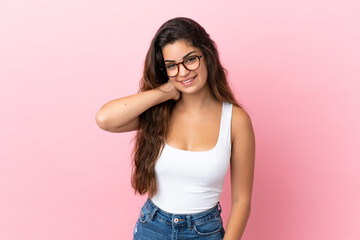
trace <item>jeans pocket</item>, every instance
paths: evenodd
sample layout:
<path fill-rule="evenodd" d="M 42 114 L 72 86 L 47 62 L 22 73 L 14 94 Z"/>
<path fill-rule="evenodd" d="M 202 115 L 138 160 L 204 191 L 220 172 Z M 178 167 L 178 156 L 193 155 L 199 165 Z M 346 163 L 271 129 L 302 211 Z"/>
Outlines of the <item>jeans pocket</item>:
<path fill-rule="evenodd" d="M 220 216 L 219 216 L 205 222 L 198 224 L 194 226 L 193 231 L 197 234 L 201 236 L 207 236 L 214 235 L 221 232 L 223 228 L 222 221 Z"/>

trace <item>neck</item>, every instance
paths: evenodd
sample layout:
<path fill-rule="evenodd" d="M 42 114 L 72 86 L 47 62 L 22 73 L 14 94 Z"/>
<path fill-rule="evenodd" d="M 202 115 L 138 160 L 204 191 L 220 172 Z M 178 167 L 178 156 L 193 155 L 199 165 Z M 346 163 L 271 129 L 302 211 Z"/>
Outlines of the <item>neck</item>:
<path fill-rule="evenodd" d="M 198 112 L 204 110 L 205 110 L 212 106 L 213 103 L 218 101 L 212 96 L 210 89 L 209 87 L 207 83 L 202 89 L 202 90 L 194 94 L 191 94 L 181 93 L 181 97 L 177 104 L 178 107 L 184 110 L 190 111 L 194 111 Z"/>

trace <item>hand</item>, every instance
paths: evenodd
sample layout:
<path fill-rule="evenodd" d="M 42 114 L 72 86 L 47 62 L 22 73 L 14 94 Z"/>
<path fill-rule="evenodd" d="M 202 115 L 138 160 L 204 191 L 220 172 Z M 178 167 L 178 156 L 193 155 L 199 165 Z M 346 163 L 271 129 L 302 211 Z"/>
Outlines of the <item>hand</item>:
<path fill-rule="evenodd" d="M 177 101 L 180 97 L 181 95 L 180 91 L 176 88 L 170 80 L 166 83 L 161 85 L 159 88 L 161 91 L 166 93 L 168 97 L 168 99 L 172 99 Z"/>

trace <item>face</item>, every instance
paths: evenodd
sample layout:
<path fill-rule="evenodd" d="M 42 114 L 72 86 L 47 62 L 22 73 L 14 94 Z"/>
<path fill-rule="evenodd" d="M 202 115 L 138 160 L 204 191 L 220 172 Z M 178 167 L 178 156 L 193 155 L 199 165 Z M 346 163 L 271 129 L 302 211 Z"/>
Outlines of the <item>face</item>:
<path fill-rule="evenodd" d="M 185 40 L 178 40 L 172 44 L 168 44 L 163 47 L 162 51 L 165 63 L 165 65 L 174 64 L 181 62 L 186 59 L 190 67 L 192 59 L 197 59 L 190 56 L 201 56 L 200 60 L 200 66 L 195 70 L 189 70 L 184 67 L 182 63 L 178 65 L 179 68 L 178 75 L 174 77 L 169 77 L 169 81 L 171 81 L 177 89 L 183 93 L 193 94 L 201 90 L 206 86 L 208 73 L 206 64 L 205 57 L 200 49 L 192 46 Z M 190 82 L 187 81 L 190 80 Z"/>

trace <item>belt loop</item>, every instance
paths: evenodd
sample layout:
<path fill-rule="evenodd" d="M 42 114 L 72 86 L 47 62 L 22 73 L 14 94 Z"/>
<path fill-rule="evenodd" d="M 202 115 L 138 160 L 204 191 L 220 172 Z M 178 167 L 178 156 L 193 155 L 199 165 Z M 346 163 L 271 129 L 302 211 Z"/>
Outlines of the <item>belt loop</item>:
<path fill-rule="evenodd" d="M 221 215 L 222 209 L 220 203 L 220 201 L 217 202 L 217 203 L 219 207 L 219 212 Z"/>
<path fill-rule="evenodd" d="M 152 221 L 155 214 L 158 209 L 158 207 L 154 207 L 150 213 L 149 216 L 149 217 Z"/>
<path fill-rule="evenodd" d="M 187 216 L 188 230 L 191 230 L 191 215 L 187 215 L 186 218 Z"/>

